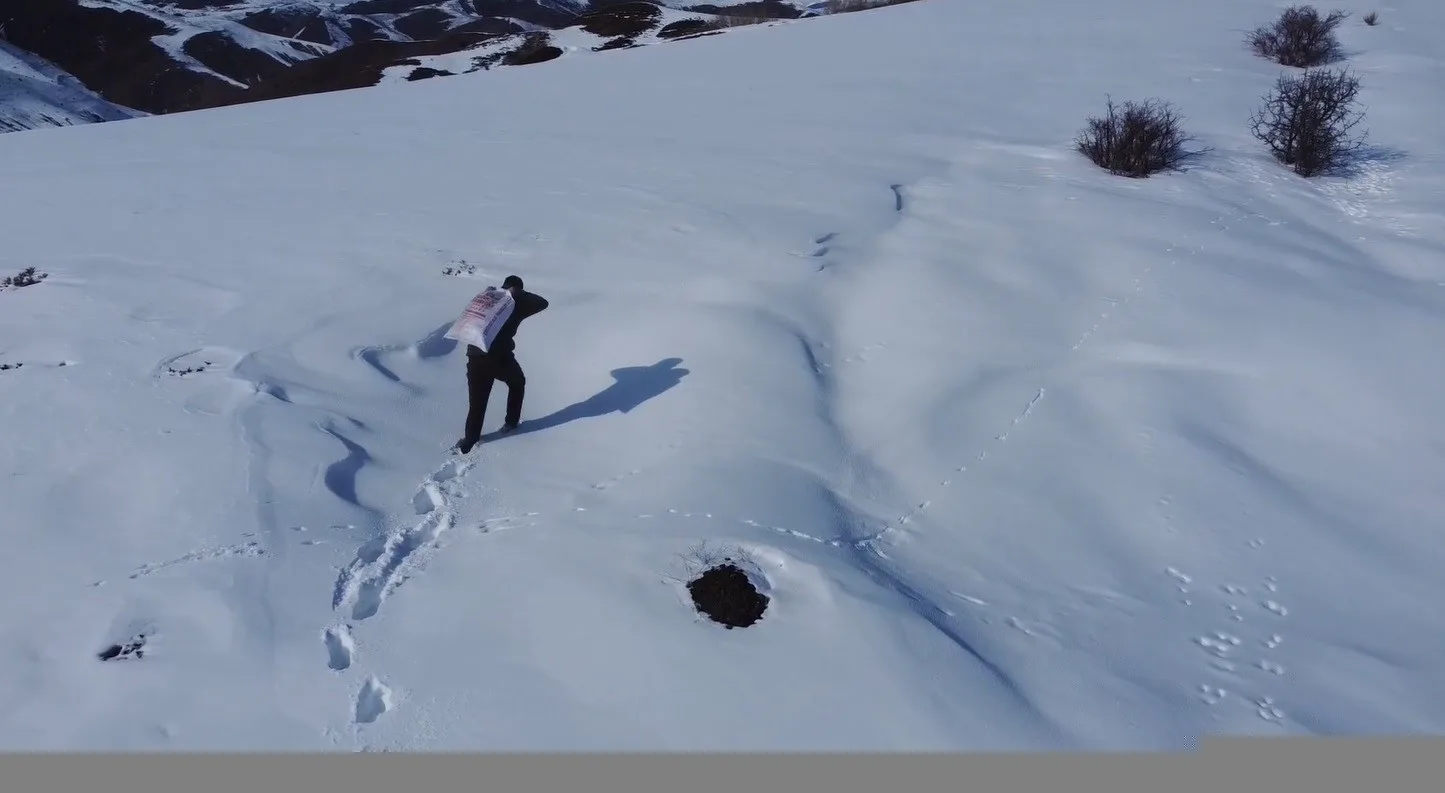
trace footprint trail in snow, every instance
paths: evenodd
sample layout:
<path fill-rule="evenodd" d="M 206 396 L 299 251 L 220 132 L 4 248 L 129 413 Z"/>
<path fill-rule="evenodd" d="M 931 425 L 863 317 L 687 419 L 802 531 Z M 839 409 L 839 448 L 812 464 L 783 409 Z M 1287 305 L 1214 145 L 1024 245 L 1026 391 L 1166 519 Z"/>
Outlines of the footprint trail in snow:
<path fill-rule="evenodd" d="M 390 531 L 363 546 L 353 561 L 341 574 L 337 582 L 333 607 L 340 609 L 349 607 L 351 619 L 361 621 L 375 616 L 410 567 L 446 532 L 454 526 L 456 517 L 450 501 L 453 496 L 447 485 L 470 469 L 471 463 L 459 460 L 449 460 L 425 480 L 412 499 L 412 504 L 420 519 L 410 527 Z"/>

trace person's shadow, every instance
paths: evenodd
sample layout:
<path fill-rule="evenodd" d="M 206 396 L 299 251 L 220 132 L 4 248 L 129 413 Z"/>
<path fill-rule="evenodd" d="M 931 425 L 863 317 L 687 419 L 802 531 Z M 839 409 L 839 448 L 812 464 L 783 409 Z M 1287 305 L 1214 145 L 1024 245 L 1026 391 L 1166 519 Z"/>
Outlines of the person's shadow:
<path fill-rule="evenodd" d="M 679 358 L 668 358 L 649 366 L 626 367 L 612 370 L 611 374 L 615 382 L 604 390 L 581 402 L 575 403 L 546 416 L 521 422 L 516 430 L 509 433 L 495 431 L 483 437 L 483 442 L 491 442 L 509 436 L 541 431 L 582 419 L 598 417 L 615 412 L 626 413 L 677 385 L 690 371 L 676 367 L 683 361 Z"/>

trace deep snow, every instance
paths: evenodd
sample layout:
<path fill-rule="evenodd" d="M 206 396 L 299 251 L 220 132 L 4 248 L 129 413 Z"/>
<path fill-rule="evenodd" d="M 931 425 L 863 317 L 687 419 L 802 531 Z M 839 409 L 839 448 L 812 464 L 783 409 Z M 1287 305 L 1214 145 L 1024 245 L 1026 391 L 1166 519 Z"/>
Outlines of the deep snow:
<path fill-rule="evenodd" d="M 0 744 L 9 749 L 796 749 L 1179 748 L 1209 734 L 1440 732 L 1445 723 L 1440 402 L 1445 310 L 1441 73 L 1445 7 L 1402 0 L 1341 31 L 1364 89 L 1377 156 L 1351 177 L 1302 181 L 1267 158 L 1247 133 L 1247 116 L 1281 69 L 1250 55 L 1241 36 L 1279 11 L 1261 0 L 1190 3 L 922 2 L 478 74 L 110 124 L 0 136 L 1 276 L 33 264 L 50 278 L 0 295 L 0 364 L 25 364 L 0 373 L 0 498 L 8 560 L 0 591 Z M 527 431 L 450 459 L 465 411 L 463 354 L 440 335 L 475 292 L 513 271 L 552 303 L 517 334 L 528 378 Z M 1069 140 L 1106 96 L 1169 98 L 1213 152 L 1185 172 L 1136 181 L 1109 176 L 1072 153 Z M 773 602 L 760 624 L 732 632 L 699 619 L 682 597 L 689 569 L 731 546 L 747 548 Z M 147 633 L 144 658 L 99 662 L 97 652 Z M 497 387 L 486 426 L 499 425 L 506 389 Z M 464 259 L 475 274 L 442 275 Z"/>

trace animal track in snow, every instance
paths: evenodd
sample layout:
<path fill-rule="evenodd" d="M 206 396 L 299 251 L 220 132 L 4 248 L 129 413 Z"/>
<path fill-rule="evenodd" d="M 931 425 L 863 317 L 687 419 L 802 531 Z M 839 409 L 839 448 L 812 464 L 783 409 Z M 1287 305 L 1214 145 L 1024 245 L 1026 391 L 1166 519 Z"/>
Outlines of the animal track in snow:
<path fill-rule="evenodd" d="M 631 469 L 628 472 L 605 479 L 591 486 L 595 490 L 608 490 L 642 473 L 641 469 Z"/>
<path fill-rule="evenodd" d="M 1205 684 L 1200 684 L 1199 689 L 1201 700 L 1207 704 L 1212 706 L 1217 705 L 1228 695 L 1225 689 Z"/>
<path fill-rule="evenodd" d="M 1188 586 L 1193 581 L 1192 577 L 1182 572 L 1174 567 L 1171 566 L 1166 568 L 1166 573 L 1178 583 L 1178 591 L 1182 594 L 1189 594 Z"/>
<path fill-rule="evenodd" d="M 1279 647 L 1284 638 L 1278 633 L 1271 633 L 1265 639 L 1247 641 L 1236 633 L 1219 630 L 1193 640 L 1211 656 L 1208 666 L 1217 672 L 1226 673 L 1238 688 L 1240 701 L 1252 705 L 1261 719 L 1277 723 L 1285 716 L 1268 691 L 1286 673 L 1286 667 L 1269 657 L 1269 652 Z M 1226 582 L 1216 585 L 1224 600 L 1221 604 L 1236 630 L 1249 637 L 1245 606 L 1255 603 L 1279 616 L 1285 609 L 1273 600 L 1255 600 L 1250 593 L 1257 588 L 1237 583 Z M 1200 686 L 1202 700 L 1213 706 L 1223 699 L 1223 690 L 1207 684 Z M 1265 578 L 1260 588 L 1272 593 L 1278 590 L 1278 580 L 1270 576 Z M 1171 575 L 1177 572 L 1170 567 Z M 1237 655 L 1246 656 L 1236 660 Z"/>
<path fill-rule="evenodd" d="M 518 527 L 518 522 L 532 517 L 536 517 L 541 513 L 533 512 L 518 516 L 504 516 L 485 519 L 477 525 L 476 530 L 480 533 L 484 534 L 496 531 L 504 531 Z M 531 522 L 528 526 L 536 526 L 537 522 Z"/>
<path fill-rule="evenodd" d="M 328 667 L 336 671 L 343 671 L 349 668 L 352 662 L 354 653 L 354 642 L 346 626 L 328 628 L 323 635 L 323 640 L 329 657 Z"/>
<path fill-rule="evenodd" d="M 903 527 L 927 510 L 932 500 L 924 500 L 889 524 L 882 527 L 875 533 L 854 541 L 853 546 L 861 550 L 867 550 L 879 556 L 885 556 L 880 547 L 883 540 L 902 531 Z M 993 437 L 996 443 L 1006 442 L 1012 431 L 1028 419 L 1034 409 L 1046 394 L 1046 388 L 1040 387 L 1032 398 L 1010 422 L 1008 427 Z M 981 463 L 987 459 L 990 447 L 985 447 L 975 456 L 974 465 Z M 962 474 L 969 470 L 969 464 L 964 464 L 957 467 L 956 472 Z M 940 487 L 949 487 L 955 479 L 948 478 L 941 481 Z"/>
<path fill-rule="evenodd" d="M 1283 719 L 1284 715 L 1282 711 L 1278 708 L 1273 698 L 1268 696 L 1264 696 L 1253 703 L 1257 706 L 1259 716 L 1266 721 L 1277 722 Z"/>
<path fill-rule="evenodd" d="M 1256 664 L 1261 670 L 1276 676 L 1285 675 L 1285 668 L 1279 664 L 1266 659 L 1262 659 Z"/>
<path fill-rule="evenodd" d="M 830 540 L 790 528 L 766 524 L 752 519 L 744 519 L 716 516 L 711 513 L 698 513 L 688 512 L 676 509 L 666 509 L 665 514 L 681 518 L 709 520 L 746 526 L 765 530 L 815 543 L 837 548 L 842 547 L 845 543 L 840 540 Z M 657 513 L 640 513 L 636 517 L 643 520 L 655 518 Z"/>
<path fill-rule="evenodd" d="M 356 697 L 354 709 L 354 716 L 356 723 L 361 724 L 373 723 L 393 707 L 393 691 L 374 676 L 367 679 Z"/>
<path fill-rule="evenodd" d="M 1216 631 L 1212 635 L 1200 636 L 1195 639 L 1196 643 L 1203 647 L 1219 658 L 1226 658 L 1230 652 L 1239 646 L 1241 642 L 1239 638 L 1223 632 Z"/>
<path fill-rule="evenodd" d="M 865 363 L 868 361 L 867 354 L 875 350 L 885 349 L 888 344 L 879 342 L 880 343 L 871 343 L 863 347 L 856 353 L 842 360 L 843 363 L 849 363 L 860 362 Z"/>
<path fill-rule="evenodd" d="M 795 252 L 791 254 L 798 257 L 819 260 L 816 271 L 821 272 L 828 267 L 827 261 L 822 261 L 832 250 L 830 243 L 837 237 L 837 232 L 830 232 L 813 239 L 814 250 L 806 254 Z"/>
<path fill-rule="evenodd" d="M 138 579 L 177 565 L 202 561 L 208 561 L 232 557 L 255 557 L 265 555 L 265 551 L 257 541 L 249 541 L 241 544 L 214 549 L 198 550 L 177 558 L 161 562 L 142 565 L 129 575 L 129 579 Z"/>

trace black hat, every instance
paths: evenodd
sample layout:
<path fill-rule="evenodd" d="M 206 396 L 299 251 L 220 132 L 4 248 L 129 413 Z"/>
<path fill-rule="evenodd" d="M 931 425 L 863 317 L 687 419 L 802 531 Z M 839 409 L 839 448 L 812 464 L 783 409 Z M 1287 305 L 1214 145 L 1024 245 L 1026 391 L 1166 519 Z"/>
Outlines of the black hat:
<path fill-rule="evenodd" d="M 510 288 L 514 287 L 518 289 L 523 289 L 523 281 L 518 275 L 509 275 L 503 280 L 502 285 L 503 288 Z"/>

